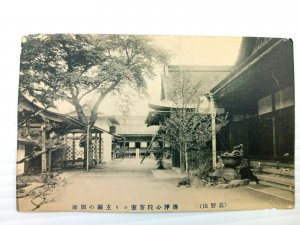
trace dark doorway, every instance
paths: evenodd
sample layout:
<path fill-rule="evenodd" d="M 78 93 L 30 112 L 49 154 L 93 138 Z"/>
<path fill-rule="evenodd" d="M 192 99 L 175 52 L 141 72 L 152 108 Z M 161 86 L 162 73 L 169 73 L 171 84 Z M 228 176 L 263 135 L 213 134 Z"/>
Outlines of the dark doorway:
<path fill-rule="evenodd" d="M 141 147 L 141 143 L 139 142 L 135 142 L 135 144 L 136 148 L 140 148 Z"/>

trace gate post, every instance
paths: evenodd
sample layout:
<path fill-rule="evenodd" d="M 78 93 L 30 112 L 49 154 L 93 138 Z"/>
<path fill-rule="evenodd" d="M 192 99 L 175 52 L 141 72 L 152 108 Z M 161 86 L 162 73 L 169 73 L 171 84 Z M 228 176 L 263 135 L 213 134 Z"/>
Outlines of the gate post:
<path fill-rule="evenodd" d="M 86 157 L 87 155 L 86 162 L 86 169 L 88 172 L 89 168 L 89 157 L 90 145 L 89 141 L 90 143 L 90 125 L 87 126 L 87 131 L 86 144 L 87 152 Z"/>
<path fill-rule="evenodd" d="M 41 157 L 42 158 L 41 163 L 41 171 L 42 173 L 46 173 L 47 171 L 47 160 L 46 145 L 46 134 L 45 125 L 43 125 L 41 126 L 42 134 L 42 152 L 44 152 Z"/>

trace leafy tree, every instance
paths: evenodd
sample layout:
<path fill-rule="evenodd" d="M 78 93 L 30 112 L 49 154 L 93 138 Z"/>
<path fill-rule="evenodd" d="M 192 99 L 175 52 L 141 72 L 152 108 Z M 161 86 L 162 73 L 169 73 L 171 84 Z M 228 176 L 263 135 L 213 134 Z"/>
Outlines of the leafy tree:
<path fill-rule="evenodd" d="M 168 57 L 164 52 L 155 47 L 151 39 L 143 36 L 123 35 L 93 35 L 71 34 L 36 34 L 23 37 L 20 65 L 20 92 L 31 96 L 43 104 L 45 108 L 54 107 L 57 100 L 63 100 L 68 102 L 74 106 L 79 120 L 90 127 L 94 125 L 97 119 L 97 112 L 100 110 L 102 101 L 110 94 L 117 94 L 121 95 L 126 89 L 142 94 L 146 93 L 147 79 L 151 79 L 155 77 L 154 68 L 157 63 L 166 63 Z M 90 108 L 87 112 L 84 107 L 88 100 Z"/>
<path fill-rule="evenodd" d="M 49 107 L 55 106 L 55 100 L 62 99 L 69 102 L 74 106 L 80 121 L 86 124 L 94 125 L 101 103 L 107 95 L 115 93 L 120 93 L 124 90 L 129 88 L 133 91 L 144 93 L 146 90 L 146 79 L 155 77 L 154 68 L 156 63 L 164 63 L 167 59 L 166 54 L 156 48 L 148 37 L 140 36 L 116 35 L 84 35 L 62 34 L 56 34 L 52 35 L 30 35 L 25 37 L 22 43 L 22 47 L 20 71 L 20 91 L 29 94 L 44 104 Z M 88 99 L 92 96 L 94 100 L 88 116 L 83 110 L 84 100 Z"/>
<path fill-rule="evenodd" d="M 207 142 L 211 140 L 211 118 L 209 114 L 201 114 L 196 112 L 197 104 L 199 100 L 199 96 L 198 92 L 201 87 L 201 83 L 193 84 L 186 71 L 181 71 L 183 72 L 174 75 L 173 84 L 173 91 L 171 94 L 171 99 L 175 106 L 173 110 L 172 109 L 168 118 L 167 116 L 161 127 L 161 133 L 164 139 L 170 142 L 172 147 L 180 151 L 180 157 L 181 171 L 186 170 L 189 177 L 189 157 L 189 150 L 195 148 L 199 150 L 198 154 L 205 155 L 206 147 Z M 216 127 L 217 131 L 227 124 L 227 115 L 217 116 L 217 123 Z"/>

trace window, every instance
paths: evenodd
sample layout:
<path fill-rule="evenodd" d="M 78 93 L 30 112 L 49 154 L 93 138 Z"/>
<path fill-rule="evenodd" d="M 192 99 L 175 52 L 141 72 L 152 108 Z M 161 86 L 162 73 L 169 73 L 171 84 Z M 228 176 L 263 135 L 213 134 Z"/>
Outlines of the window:
<path fill-rule="evenodd" d="M 147 142 L 141 142 L 141 148 L 147 148 Z"/>
<path fill-rule="evenodd" d="M 169 148 L 170 146 L 170 142 L 166 142 L 168 141 L 164 142 L 164 147 Z"/>
<path fill-rule="evenodd" d="M 134 148 L 135 146 L 135 142 L 129 142 L 129 146 L 130 148 Z"/>
<path fill-rule="evenodd" d="M 153 141 L 152 146 L 153 147 L 159 147 L 159 143 L 157 141 Z"/>
<path fill-rule="evenodd" d="M 116 132 L 116 126 L 110 126 L 109 128 L 109 132 L 113 134 L 117 133 Z"/>

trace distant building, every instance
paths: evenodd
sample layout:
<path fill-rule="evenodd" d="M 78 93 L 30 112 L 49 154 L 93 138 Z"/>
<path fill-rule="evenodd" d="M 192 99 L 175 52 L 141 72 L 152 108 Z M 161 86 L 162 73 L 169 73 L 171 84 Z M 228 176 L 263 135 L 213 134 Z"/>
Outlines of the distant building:
<path fill-rule="evenodd" d="M 121 157 L 121 153 L 125 151 L 126 156 L 130 157 L 134 157 L 138 158 L 144 155 L 150 143 L 152 138 L 155 134 L 158 129 L 158 126 L 154 126 L 148 127 L 145 122 L 146 120 L 146 116 L 120 116 L 115 118 L 119 121 L 119 125 L 115 127 L 116 134 L 123 137 L 122 139 L 118 139 L 113 145 L 113 150 L 115 154 L 115 157 Z M 155 142 L 153 146 L 158 145 Z"/>
<path fill-rule="evenodd" d="M 110 132 L 111 127 L 113 127 L 119 123 L 115 117 L 114 116 L 110 116 L 100 113 L 98 113 L 97 119 L 94 126 L 99 128 L 105 131 L 100 134 L 96 137 L 94 133 L 93 138 L 94 139 L 99 139 L 99 141 L 94 143 L 91 147 L 91 151 L 94 152 L 97 151 L 92 149 L 101 149 L 99 153 L 99 158 L 100 162 L 98 163 L 105 162 L 109 162 L 112 158 L 112 142 L 114 138 L 114 132 Z M 84 153 L 84 148 L 79 144 L 81 133 L 83 132 L 74 130 L 74 133 L 70 133 L 68 136 L 69 144 L 73 146 L 75 146 L 75 159 L 79 157 L 80 158 L 82 158 Z M 89 115 L 90 114 L 90 110 L 86 105 L 83 107 L 85 115 Z M 75 111 L 68 113 L 68 115 L 74 118 L 77 118 L 77 114 Z M 72 144 L 73 140 L 74 138 L 75 140 L 75 144 Z M 95 158 L 94 153 L 92 153 L 93 157 Z"/>
<path fill-rule="evenodd" d="M 111 161 L 112 157 L 112 144 L 115 137 L 115 131 L 111 128 L 119 124 L 118 120 L 115 117 L 111 116 L 100 115 L 95 123 L 95 126 L 99 127 L 109 132 L 103 133 L 102 134 L 101 138 L 102 149 L 104 149 L 101 160 L 103 161 L 101 162 L 106 162 Z"/>

